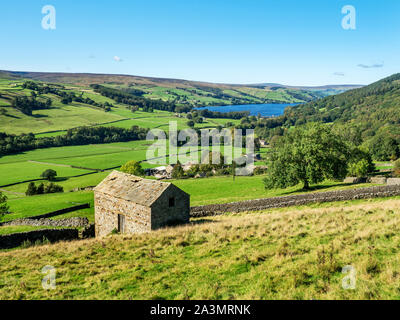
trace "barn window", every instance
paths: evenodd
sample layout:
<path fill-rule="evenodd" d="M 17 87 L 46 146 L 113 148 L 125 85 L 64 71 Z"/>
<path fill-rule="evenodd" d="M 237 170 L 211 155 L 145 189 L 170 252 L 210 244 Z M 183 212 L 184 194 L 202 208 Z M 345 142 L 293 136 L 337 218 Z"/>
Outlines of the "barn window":
<path fill-rule="evenodd" d="M 175 199 L 176 198 L 173 197 L 169 198 L 169 207 L 172 208 L 170 207 L 175 207 Z"/>

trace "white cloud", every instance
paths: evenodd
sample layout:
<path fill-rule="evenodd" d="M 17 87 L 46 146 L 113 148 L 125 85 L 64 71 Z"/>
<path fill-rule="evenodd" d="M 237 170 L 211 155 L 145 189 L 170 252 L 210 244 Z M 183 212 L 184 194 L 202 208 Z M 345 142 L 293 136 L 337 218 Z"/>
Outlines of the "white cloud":
<path fill-rule="evenodd" d="M 358 67 L 365 68 L 365 69 L 374 68 L 380 68 L 384 67 L 384 63 L 376 63 L 374 64 L 368 65 L 362 64 L 358 64 Z"/>
<path fill-rule="evenodd" d="M 336 72 L 332 75 L 339 76 L 345 76 L 345 73 L 341 72 Z"/>
<path fill-rule="evenodd" d="M 122 58 L 121 58 L 118 56 L 114 56 L 113 60 L 114 58 L 114 61 L 118 62 L 122 62 L 123 61 Z"/>

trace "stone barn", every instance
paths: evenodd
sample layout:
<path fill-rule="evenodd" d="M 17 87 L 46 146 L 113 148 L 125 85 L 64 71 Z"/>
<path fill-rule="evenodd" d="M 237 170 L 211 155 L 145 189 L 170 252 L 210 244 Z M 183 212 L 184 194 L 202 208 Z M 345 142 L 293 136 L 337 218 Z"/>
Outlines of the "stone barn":
<path fill-rule="evenodd" d="M 95 201 L 95 221 L 96 237 L 101 237 L 109 234 L 113 231 L 117 229 L 120 233 L 133 234 L 149 232 L 169 225 L 189 222 L 190 214 L 190 196 L 179 188 L 170 183 L 163 182 L 145 179 L 116 171 L 114 171 L 94 189 Z"/>

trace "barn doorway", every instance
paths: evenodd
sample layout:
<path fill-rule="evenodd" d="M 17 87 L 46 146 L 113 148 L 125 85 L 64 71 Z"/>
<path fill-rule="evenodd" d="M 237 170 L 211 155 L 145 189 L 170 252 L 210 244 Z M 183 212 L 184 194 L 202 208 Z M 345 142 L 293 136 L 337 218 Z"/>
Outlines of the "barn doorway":
<path fill-rule="evenodd" d="M 118 232 L 122 234 L 125 233 L 125 216 L 120 214 L 118 214 Z"/>

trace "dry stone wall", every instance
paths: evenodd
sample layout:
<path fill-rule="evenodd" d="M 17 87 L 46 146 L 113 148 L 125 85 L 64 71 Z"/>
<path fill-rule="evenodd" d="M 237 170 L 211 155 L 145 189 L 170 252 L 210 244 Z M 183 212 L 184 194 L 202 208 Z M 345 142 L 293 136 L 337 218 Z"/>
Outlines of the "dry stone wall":
<path fill-rule="evenodd" d="M 59 227 L 65 227 L 78 228 L 87 226 L 89 224 L 89 220 L 87 218 L 75 217 L 73 218 L 69 218 L 56 220 L 46 219 L 18 219 L 2 224 L 4 226 L 33 226 L 38 227 L 42 226 Z"/>
<path fill-rule="evenodd" d="M 48 213 L 41 215 L 30 217 L 30 219 L 40 219 L 49 218 L 72 212 L 77 211 L 83 209 L 90 208 L 90 204 L 81 204 L 75 206 L 59 210 Z"/>
<path fill-rule="evenodd" d="M 383 197 L 400 196 L 400 185 L 394 185 L 390 186 L 373 187 L 324 192 L 311 193 L 298 195 L 262 199 L 224 204 L 211 205 L 194 207 L 191 208 L 191 217 L 201 217 L 217 215 L 225 213 L 263 210 L 271 208 L 276 208 L 303 205 L 314 203 L 318 203 L 340 201 L 360 199 L 366 199 Z"/>
<path fill-rule="evenodd" d="M 40 230 L 28 232 L 20 233 L 16 233 L 8 235 L 0 235 L 0 249 L 9 249 L 21 246 L 24 242 L 29 241 L 33 243 L 37 241 L 42 241 L 45 239 L 49 240 L 52 243 L 60 241 L 67 241 L 79 239 L 79 233 L 77 229 L 48 229 L 44 230 Z"/>
<path fill-rule="evenodd" d="M 390 178 L 388 179 L 387 180 L 387 185 L 400 185 L 400 178 Z"/>

